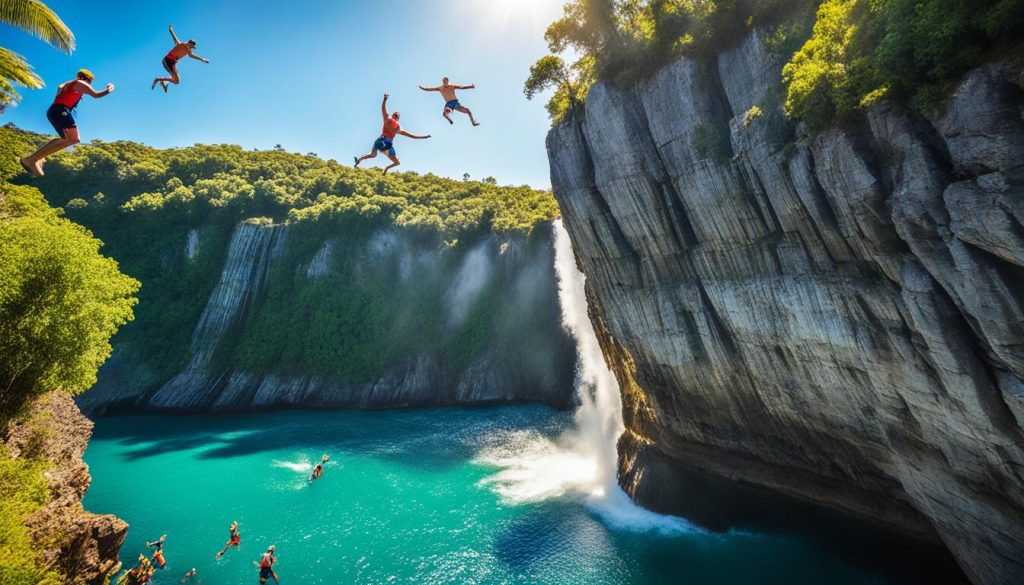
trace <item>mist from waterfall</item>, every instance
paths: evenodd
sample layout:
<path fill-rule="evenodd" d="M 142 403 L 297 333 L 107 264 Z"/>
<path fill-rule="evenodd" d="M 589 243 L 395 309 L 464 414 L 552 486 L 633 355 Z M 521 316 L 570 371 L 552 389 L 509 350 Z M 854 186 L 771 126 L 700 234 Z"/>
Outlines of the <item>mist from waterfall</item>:
<path fill-rule="evenodd" d="M 577 268 L 569 236 L 561 222 L 555 222 L 556 269 L 563 325 L 577 341 L 577 391 L 579 402 L 572 426 L 554 440 L 536 431 L 524 431 L 496 438 L 494 443 L 483 450 L 476 461 L 497 467 L 499 471 L 484 480 L 483 484 L 495 490 L 508 504 L 531 503 L 559 497 L 582 498 L 587 506 L 607 523 L 617 528 L 671 532 L 694 531 L 694 527 L 681 519 L 659 515 L 636 506 L 617 483 L 617 440 L 624 430 L 620 390 L 613 372 L 608 368 L 589 317 L 585 289 L 585 277 Z"/>

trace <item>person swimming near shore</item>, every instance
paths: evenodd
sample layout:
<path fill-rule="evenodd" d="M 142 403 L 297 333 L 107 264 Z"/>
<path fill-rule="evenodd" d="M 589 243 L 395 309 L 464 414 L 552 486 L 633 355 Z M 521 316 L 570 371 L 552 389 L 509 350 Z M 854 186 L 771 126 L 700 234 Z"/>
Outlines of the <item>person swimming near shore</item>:
<path fill-rule="evenodd" d="M 47 157 L 79 143 L 80 139 L 78 126 L 74 117 L 74 113 L 83 96 L 88 95 L 97 99 L 113 93 L 115 86 L 109 82 L 103 91 L 95 91 L 90 84 L 96 77 L 88 69 L 79 69 L 75 78 L 60 85 L 54 100 L 45 115 L 59 136 L 42 147 L 34 153 L 19 160 L 23 168 L 34 176 L 40 177 L 44 174 L 42 165 Z"/>
<path fill-rule="evenodd" d="M 311 481 L 318 479 L 322 476 L 323 472 L 324 465 L 329 461 L 329 457 L 326 453 L 322 458 L 321 461 L 316 464 L 309 479 Z"/>
<path fill-rule="evenodd" d="M 258 564 L 260 577 L 259 584 L 265 584 L 269 578 L 273 578 L 274 582 L 278 584 L 279 580 L 273 567 L 276 562 L 275 550 L 275 546 L 272 544 L 262 556 Z"/>
<path fill-rule="evenodd" d="M 184 574 L 180 580 L 180 584 L 184 584 L 190 582 L 197 574 L 196 568 L 192 568 L 192 569 Z M 196 580 L 196 585 L 201 585 L 201 579 Z"/>
<path fill-rule="evenodd" d="M 355 167 L 358 168 L 360 163 L 367 159 L 376 157 L 379 152 L 383 152 L 393 163 L 384 168 L 383 174 L 387 174 L 388 170 L 401 164 L 393 144 L 396 136 L 400 135 L 415 139 L 430 139 L 431 135 L 416 135 L 403 130 L 399 122 L 400 116 L 399 112 L 388 114 L 387 105 L 389 94 L 385 93 L 381 108 L 384 123 L 381 136 L 375 142 L 371 152 L 361 157 L 355 157 Z"/>
<path fill-rule="evenodd" d="M 152 557 L 155 566 L 163 570 L 166 566 L 166 563 L 163 552 L 163 547 L 167 536 L 165 533 L 157 540 L 153 542 L 146 542 L 146 547 L 155 548 Z"/>
<path fill-rule="evenodd" d="M 445 101 L 445 105 L 443 111 L 443 117 L 451 124 L 455 124 L 450 115 L 454 110 L 468 115 L 473 126 L 481 125 L 475 120 L 471 111 L 461 104 L 456 94 L 456 90 L 461 90 L 476 89 L 475 84 L 465 85 L 457 85 L 449 83 L 449 77 L 444 77 L 441 85 L 434 87 L 430 87 L 418 86 L 421 90 L 429 92 L 435 91 L 440 93 Z"/>
<path fill-rule="evenodd" d="M 223 550 L 217 553 L 215 558 L 219 559 L 232 547 L 236 547 L 240 549 L 240 533 L 237 521 L 233 521 L 229 528 L 229 538 Z"/>
<path fill-rule="evenodd" d="M 170 77 L 155 77 L 151 85 L 152 90 L 159 82 L 165 93 L 168 91 L 168 83 L 172 83 L 176 85 L 180 83 L 180 75 L 177 68 L 178 62 L 186 56 L 200 61 L 209 64 L 209 60 L 193 52 L 197 45 L 196 41 L 191 39 L 185 42 L 181 42 L 174 33 L 173 25 L 169 25 L 169 31 L 175 45 L 162 60 L 162 64 L 165 69 L 170 75 Z"/>

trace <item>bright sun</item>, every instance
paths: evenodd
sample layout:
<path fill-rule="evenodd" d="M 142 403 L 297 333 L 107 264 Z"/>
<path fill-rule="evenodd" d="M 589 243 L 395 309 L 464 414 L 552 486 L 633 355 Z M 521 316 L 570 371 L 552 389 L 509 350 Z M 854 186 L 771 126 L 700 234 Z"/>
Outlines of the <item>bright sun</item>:
<path fill-rule="evenodd" d="M 489 20 L 499 23 L 508 24 L 513 22 L 526 23 L 540 27 L 545 27 L 562 14 L 563 0 L 480 0 L 479 5 L 487 7 L 485 11 Z"/>

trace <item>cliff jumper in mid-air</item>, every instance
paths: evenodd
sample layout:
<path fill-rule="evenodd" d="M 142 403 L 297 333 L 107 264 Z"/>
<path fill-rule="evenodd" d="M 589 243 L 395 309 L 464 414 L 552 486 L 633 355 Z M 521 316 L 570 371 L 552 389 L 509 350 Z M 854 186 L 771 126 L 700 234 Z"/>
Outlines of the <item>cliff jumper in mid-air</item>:
<path fill-rule="evenodd" d="M 446 101 L 443 112 L 443 116 L 451 124 L 455 124 L 449 115 L 454 111 L 462 112 L 468 115 L 474 127 L 481 125 L 475 120 L 471 111 L 462 105 L 456 95 L 456 90 L 460 90 L 475 89 L 475 84 L 467 85 L 459 85 L 449 84 L 449 77 L 444 77 L 440 86 L 427 88 L 429 87 L 419 86 L 422 91 L 435 91 L 440 92 L 442 96 Z"/>
<path fill-rule="evenodd" d="M 164 78 L 158 77 L 154 79 L 151 85 L 151 90 L 159 83 L 166 93 L 168 89 L 168 82 L 178 85 L 180 81 L 180 76 L 177 69 L 177 65 L 180 60 L 187 56 L 208 64 L 211 61 L 194 53 L 196 45 L 196 41 L 191 39 L 186 42 L 181 42 L 176 36 L 174 32 L 173 25 L 169 25 L 169 31 L 174 42 L 174 46 L 162 60 L 163 66 L 171 76 Z"/>
<path fill-rule="evenodd" d="M 355 157 L 355 167 L 358 167 L 361 162 L 367 159 L 376 157 L 379 152 L 383 152 L 393 163 L 384 168 L 383 173 L 386 174 L 388 170 L 400 164 L 393 142 L 398 134 L 415 139 L 429 139 L 431 135 L 418 135 L 412 134 L 402 129 L 399 123 L 400 116 L 399 112 L 388 114 L 387 105 L 389 94 L 384 93 L 381 111 L 384 122 L 382 134 L 375 142 L 371 152 L 361 157 Z"/>
<path fill-rule="evenodd" d="M 38 177 L 43 175 L 42 163 L 46 157 L 80 142 L 79 132 L 73 113 L 83 96 L 88 95 L 94 98 L 101 98 L 114 91 L 114 84 L 108 83 L 104 91 L 95 91 L 90 84 L 95 77 L 89 70 L 81 69 L 76 73 L 76 78 L 60 85 L 53 103 L 47 111 L 47 118 L 60 137 L 54 139 L 32 154 L 20 159 L 20 164 L 30 173 Z"/>

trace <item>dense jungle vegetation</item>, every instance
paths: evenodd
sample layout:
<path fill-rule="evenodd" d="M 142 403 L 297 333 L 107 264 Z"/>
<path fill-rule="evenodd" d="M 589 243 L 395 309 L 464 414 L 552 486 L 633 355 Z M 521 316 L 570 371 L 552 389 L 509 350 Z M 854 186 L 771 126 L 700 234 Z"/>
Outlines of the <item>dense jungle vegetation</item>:
<path fill-rule="evenodd" d="M 933 112 L 950 85 L 971 68 L 1008 55 L 1019 60 L 1024 39 L 1024 0 L 575 0 L 566 5 L 564 17 L 549 26 L 545 36 L 552 54 L 539 60 L 532 68 L 524 90 L 529 98 L 550 87 L 556 91 L 546 107 L 556 122 L 584 99 L 589 86 L 600 79 L 626 85 L 643 79 L 674 59 L 703 59 L 730 47 L 754 27 L 767 29 L 769 46 L 788 62 L 780 73 L 785 95 L 784 108 L 790 117 L 820 128 L 839 122 L 884 97 L 906 104 L 926 115 Z M 560 55 L 570 53 L 577 59 L 566 64 Z"/>

